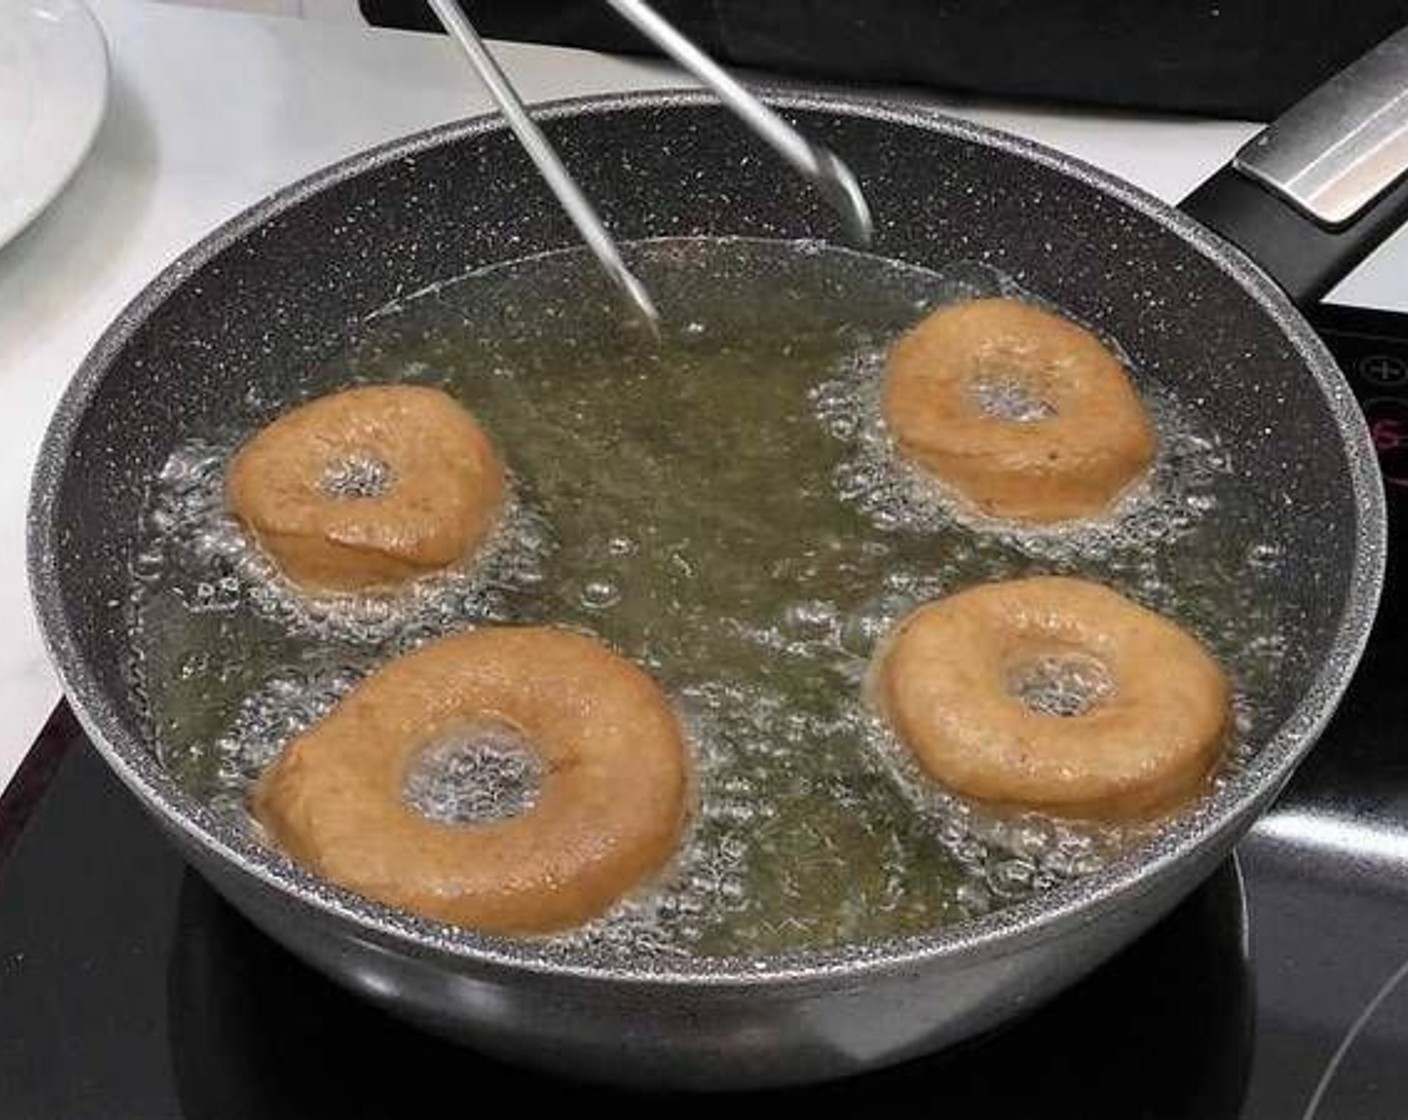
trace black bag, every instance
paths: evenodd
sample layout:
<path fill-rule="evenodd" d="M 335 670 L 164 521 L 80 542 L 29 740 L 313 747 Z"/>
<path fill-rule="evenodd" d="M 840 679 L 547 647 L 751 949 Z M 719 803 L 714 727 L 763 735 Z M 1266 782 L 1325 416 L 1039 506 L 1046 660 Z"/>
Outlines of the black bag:
<path fill-rule="evenodd" d="M 792 75 L 836 80 L 919 85 L 983 95 L 1269 119 L 1408 21 L 1407 0 L 1091 0 L 658 0 L 657 8 L 721 61 Z M 486 36 L 620 52 L 648 51 L 642 39 L 598 0 L 461 0 L 479 31 Z M 363 13 L 373 24 L 428 30 L 438 27 L 423 0 L 360 0 Z"/>

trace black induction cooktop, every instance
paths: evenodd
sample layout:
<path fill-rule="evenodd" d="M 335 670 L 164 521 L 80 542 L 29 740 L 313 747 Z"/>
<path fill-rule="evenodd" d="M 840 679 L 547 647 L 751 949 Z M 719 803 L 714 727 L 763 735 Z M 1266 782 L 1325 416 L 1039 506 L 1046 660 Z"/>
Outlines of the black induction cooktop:
<path fill-rule="evenodd" d="M 580 1109 L 603 1105 L 621 1112 L 755 1110 L 824 1104 L 873 1114 L 918 1108 L 947 1116 L 1232 1120 L 1401 1120 L 1408 1112 L 1408 695 L 1402 673 L 1408 641 L 1408 575 L 1392 562 L 1385 602 L 1361 669 L 1335 720 L 1290 787 L 1228 863 L 1161 925 L 1086 981 L 1012 1027 L 949 1053 L 865 1077 L 802 1090 L 733 1097 L 660 1097 L 584 1087 L 502 1065 L 418 1033 L 340 991 L 254 930 L 187 868 L 88 746 L 67 707 L 59 707 L 0 802 L 0 1120 L 245 1120 L 399 1118 L 548 1106 Z M 1328 307 L 1317 320 L 1359 393 L 1374 433 L 1387 483 L 1393 545 L 1408 545 L 1408 316 Z"/>

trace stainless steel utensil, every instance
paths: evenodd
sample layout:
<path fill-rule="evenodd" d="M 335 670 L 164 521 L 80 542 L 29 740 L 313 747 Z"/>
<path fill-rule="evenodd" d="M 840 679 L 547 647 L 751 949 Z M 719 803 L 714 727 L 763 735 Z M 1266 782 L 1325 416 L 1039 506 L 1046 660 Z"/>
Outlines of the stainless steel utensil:
<path fill-rule="evenodd" d="M 721 98 L 743 122 L 815 186 L 841 218 L 850 238 L 861 247 L 869 243 L 873 228 L 869 208 L 855 176 L 833 152 L 807 140 L 749 92 L 643 0 L 607 0 L 610 5 Z M 630 310 L 653 330 L 658 328 L 659 312 L 645 287 L 624 262 L 616 244 L 592 206 L 522 102 L 510 80 L 488 50 L 456 0 L 428 0 L 432 10 L 475 69 L 508 124 Z"/>
<path fill-rule="evenodd" d="M 606 0 L 609 5 L 708 88 L 756 134 L 816 188 L 838 214 L 852 242 L 861 248 L 869 244 L 873 235 L 873 218 L 859 184 L 851 170 L 830 150 L 802 136 L 643 0 Z"/>
<path fill-rule="evenodd" d="M 431 7 L 453 40 L 459 45 L 485 85 L 506 121 L 610 280 L 616 286 L 629 310 L 653 330 L 658 326 L 659 312 L 645 287 L 624 262 L 615 243 L 596 212 L 525 107 L 516 90 L 455 0 L 428 0 Z"/>

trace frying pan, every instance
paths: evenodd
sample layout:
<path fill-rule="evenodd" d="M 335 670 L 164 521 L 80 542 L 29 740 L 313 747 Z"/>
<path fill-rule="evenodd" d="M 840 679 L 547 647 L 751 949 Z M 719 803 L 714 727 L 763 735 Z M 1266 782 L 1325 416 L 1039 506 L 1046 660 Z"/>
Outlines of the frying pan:
<path fill-rule="evenodd" d="M 775 93 L 769 102 L 856 169 L 878 217 L 876 252 L 924 265 L 983 260 L 1121 343 L 1139 365 L 1215 421 L 1246 486 L 1265 496 L 1263 530 L 1285 544 L 1284 608 L 1292 659 L 1268 701 L 1277 717 L 1245 769 L 1146 845 L 1089 876 L 983 917 L 905 940 L 754 959 L 628 962 L 440 926 L 354 896 L 303 872 L 219 820 L 179 787 L 157 761 L 122 668 L 132 653 L 122 606 L 145 487 L 174 446 L 238 414 L 250 390 L 285 399 L 304 371 L 336 354 L 353 323 L 394 298 L 474 267 L 574 244 L 574 235 L 497 119 L 478 119 L 432 130 L 355 157 L 278 193 L 209 236 L 158 277 L 119 317 L 86 360 L 59 407 L 41 450 L 29 513 L 30 575 L 42 628 L 72 704 L 102 756 L 191 861 L 232 904 L 307 962 L 396 1014 L 496 1054 L 580 1076 L 658 1086 L 745 1087 L 820 1080 L 899 1061 L 993 1029 L 1081 977 L 1159 919 L 1222 860 L 1303 759 L 1347 684 L 1370 629 L 1384 572 L 1385 512 L 1372 446 L 1344 379 L 1293 303 L 1313 299 L 1389 231 L 1408 200 L 1380 131 L 1408 80 L 1404 36 L 1332 90 L 1328 119 L 1375 144 L 1368 156 L 1342 133 L 1327 135 L 1314 102 L 1198 190 L 1182 212 L 1065 155 L 926 111 L 835 96 Z M 575 100 L 541 110 L 544 127 L 614 230 L 625 239 L 670 235 L 734 235 L 787 239 L 837 234 L 817 202 L 703 95 L 670 93 Z M 1259 267 L 1235 243 L 1262 254 Z"/>

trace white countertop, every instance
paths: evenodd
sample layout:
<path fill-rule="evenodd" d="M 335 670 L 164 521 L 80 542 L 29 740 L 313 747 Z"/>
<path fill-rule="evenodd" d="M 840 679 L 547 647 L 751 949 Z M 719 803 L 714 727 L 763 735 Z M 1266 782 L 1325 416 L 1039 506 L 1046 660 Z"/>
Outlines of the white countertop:
<path fill-rule="evenodd" d="M 114 315 L 162 266 L 212 227 L 281 185 L 345 155 L 408 132 L 487 110 L 489 104 L 448 43 L 437 37 L 166 5 L 145 0 L 88 0 L 109 39 L 113 73 L 112 101 L 92 154 L 63 195 L 28 231 L 0 251 L 0 530 L 0 613 L 9 635 L 0 646 L 0 789 L 8 781 L 59 695 L 30 607 L 24 571 L 24 516 L 31 467 L 50 411 L 85 353 Z M 1255 128 L 1246 124 L 1023 110 L 930 97 L 955 114 L 1031 137 L 1111 170 L 1170 200 L 1180 197 L 1231 154 Z M 566 50 L 509 44 L 495 50 L 527 99 L 538 100 L 605 91 L 684 84 L 668 66 Z M 1332 295 L 1336 301 L 1408 310 L 1408 234 L 1399 234 Z"/>

